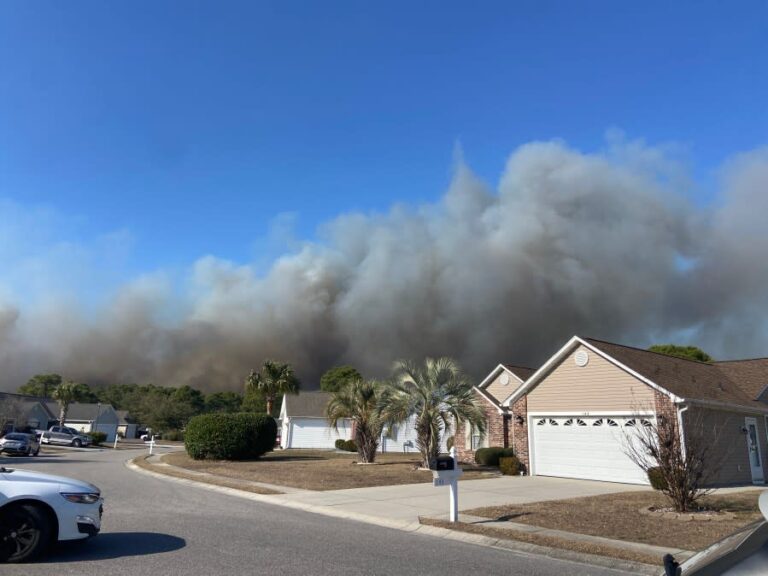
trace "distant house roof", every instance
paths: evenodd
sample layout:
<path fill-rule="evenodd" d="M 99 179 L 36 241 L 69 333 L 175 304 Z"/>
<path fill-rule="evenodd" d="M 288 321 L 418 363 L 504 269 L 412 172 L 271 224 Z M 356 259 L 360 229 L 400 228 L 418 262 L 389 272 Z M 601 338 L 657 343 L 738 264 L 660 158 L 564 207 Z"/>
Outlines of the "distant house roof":
<path fill-rule="evenodd" d="M 329 393 L 319 392 L 302 392 L 297 395 L 285 395 L 283 402 L 283 408 L 287 417 L 301 417 L 326 418 L 326 407 L 332 395 Z"/>
<path fill-rule="evenodd" d="M 124 425 L 133 424 L 132 419 L 128 411 L 126 410 L 114 410 L 118 417 L 118 425 Z"/>
<path fill-rule="evenodd" d="M 66 421 L 93 421 L 105 414 L 109 412 L 115 412 L 111 405 L 107 404 L 87 403 L 71 403 L 68 408 Z"/>
<path fill-rule="evenodd" d="M 50 419 L 55 419 L 57 414 L 56 403 L 48 399 L 34 396 L 12 393 L 0 392 L 0 402 L 19 402 L 25 409 L 31 409 L 33 405 L 38 404 L 43 408 L 50 417 Z M 54 408 L 51 411 L 50 403 L 52 403 Z"/>

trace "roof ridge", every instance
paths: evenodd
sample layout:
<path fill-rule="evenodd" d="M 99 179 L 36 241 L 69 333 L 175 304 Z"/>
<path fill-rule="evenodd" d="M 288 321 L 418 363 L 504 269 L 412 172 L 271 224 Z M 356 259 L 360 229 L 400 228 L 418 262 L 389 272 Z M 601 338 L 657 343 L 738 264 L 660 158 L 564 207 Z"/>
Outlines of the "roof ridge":
<path fill-rule="evenodd" d="M 717 365 L 718 364 L 730 363 L 747 362 L 753 361 L 764 360 L 768 361 L 768 357 L 755 357 L 757 358 L 734 359 L 729 360 L 725 360 L 713 361 L 713 364 Z"/>
<path fill-rule="evenodd" d="M 501 364 L 505 367 L 510 368 L 520 368 L 528 370 L 537 370 L 534 368 L 517 364 L 505 363 Z"/>
<path fill-rule="evenodd" d="M 706 366 L 714 367 L 717 362 L 716 361 L 706 362 L 697 360 L 690 358 L 672 355 L 647 349 L 627 345 L 603 340 L 589 337 L 582 338 L 587 341 L 596 342 L 620 347 L 632 350 L 643 352 L 660 356 L 693 363 Z"/>

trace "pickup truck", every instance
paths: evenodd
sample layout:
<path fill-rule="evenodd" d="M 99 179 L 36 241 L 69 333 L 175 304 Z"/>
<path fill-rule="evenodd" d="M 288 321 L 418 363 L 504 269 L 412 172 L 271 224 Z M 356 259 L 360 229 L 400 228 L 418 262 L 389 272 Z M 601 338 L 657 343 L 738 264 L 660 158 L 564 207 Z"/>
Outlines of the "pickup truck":
<path fill-rule="evenodd" d="M 49 430 L 44 432 L 41 436 L 41 442 L 47 444 L 57 444 L 68 445 L 76 447 L 87 446 L 91 444 L 91 438 L 88 436 L 79 432 L 75 429 L 64 426 L 52 426 Z"/>

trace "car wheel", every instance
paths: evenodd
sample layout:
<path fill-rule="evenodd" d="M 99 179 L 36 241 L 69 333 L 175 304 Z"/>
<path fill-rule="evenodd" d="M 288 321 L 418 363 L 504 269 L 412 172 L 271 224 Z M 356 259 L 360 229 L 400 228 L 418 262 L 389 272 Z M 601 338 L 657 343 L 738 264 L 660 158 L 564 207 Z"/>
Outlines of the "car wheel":
<path fill-rule="evenodd" d="M 38 445 L 38 447 L 33 454 L 34 456 L 38 456 L 40 451 L 40 447 Z"/>
<path fill-rule="evenodd" d="M 13 507 L 3 512 L 0 521 L 0 559 L 9 562 L 21 562 L 30 560 L 41 555 L 45 552 L 51 536 L 51 526 L 45 515 L 38 507 L 28 504 Z"/>
<path fill-rule="evenodd" d="M 31 447 L 29 448 L 28 448 L 25 455 L 28 457 L 32 455 L 32 451 Z"/>
<path fill-rule="evenodd" d="M 72 445 L 75 447 L 79 447 L 78 448 L 82 446 L 82 444 L 81 440 L 76 438 L 72 441 Z"/>

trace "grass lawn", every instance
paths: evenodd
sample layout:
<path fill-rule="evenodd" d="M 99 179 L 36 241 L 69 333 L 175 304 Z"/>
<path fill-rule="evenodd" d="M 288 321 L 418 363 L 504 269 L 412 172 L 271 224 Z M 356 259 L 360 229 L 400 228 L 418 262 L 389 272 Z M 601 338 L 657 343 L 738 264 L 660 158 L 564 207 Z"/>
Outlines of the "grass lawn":
<path fill-rule="evenodd" d="M 213 484 L 219 486 L 242 490 L 260 494 L 279 494 L 280 492 L 258 486 L 254 486 L 244 481 L 232 478 L 224 478 L 207 476 L 203 477 L 195 473 L 167 466 L 160 466 L 154 465 L 146 461 L 148 455 L 143 455 L 134 459 L 133 463 L 140 468 L 169 476 Z"/>
<path fill-rule="evenodd" d="M 643 515 L 637 510 L 644 506 L 667 506 L 667 500 L 658 492 L 630 492 L 528 504 L 491 507 L 469 510 L 465 513 L 503 521 L 508 521 L 620 540 L 624 540 L 680 549 L 695 550 L 702 549 L 742 527 L 762 518 L 757 506 L 760 491 L 751 490 L 727 494 L 707 496 L 702 502 L 703 506 L 735 512 L 735 519 L 718 521 L 690 521 L 662 520 L 657 517 Z"/>
<path fill-rule="evenodd" d="M 163 456 L 163 461 L 169 464 L 196 471 L 205 472 L 222 477 L 248 480 L 317 491 L 432 482 L 432 472 L 418 470 L 419 454 L 401 454 L 389 453 L 377 455 L 375 465 L 356 465 L 357 453 L 343 453 L 328 451 L 291 449 L 272 452 L 258 460 L 238 462 L 212 460 L 194 461 L 184 452 L 176 452 Z M 494 477 L 495 473 L 482 469 L 471 469 L 465 466 L 464 480 Z"/>

